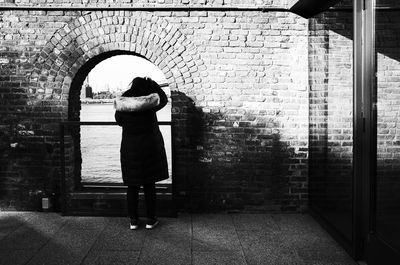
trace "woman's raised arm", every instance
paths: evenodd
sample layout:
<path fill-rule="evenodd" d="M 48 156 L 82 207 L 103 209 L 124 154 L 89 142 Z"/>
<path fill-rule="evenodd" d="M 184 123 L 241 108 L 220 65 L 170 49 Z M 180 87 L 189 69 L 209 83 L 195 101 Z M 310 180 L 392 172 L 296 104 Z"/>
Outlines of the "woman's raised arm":
<path fill-rule="evenodd" d="M 153 92 L 158 94 L 160 98 L 160 103 L 152 110 L 157 111 L 161 109 L 166 106 L 167 102 L 168 104 L 168 99 L 165 93 L 162 89 L 155 81 L 151 80 L 152 84 L 152 88 Z"/>

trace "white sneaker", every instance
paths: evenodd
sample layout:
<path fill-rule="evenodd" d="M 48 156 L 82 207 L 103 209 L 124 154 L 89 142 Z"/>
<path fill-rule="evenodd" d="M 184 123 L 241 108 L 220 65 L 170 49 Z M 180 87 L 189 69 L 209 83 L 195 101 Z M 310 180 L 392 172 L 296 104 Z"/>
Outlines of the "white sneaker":
<path fill-rule="evenodd" d="M 139 228 L 139 224 L 137 219 L 131 219 L 130 222 L 130 230 L 137 230 Z"/>
<path fill-rule="evenodd" d="M 152 229 L 158 225 L 159 223 L 160 222 L 156 219 L 150 219 L 152 220 L 148 220 L 146 224 L 146 229 Z"/>

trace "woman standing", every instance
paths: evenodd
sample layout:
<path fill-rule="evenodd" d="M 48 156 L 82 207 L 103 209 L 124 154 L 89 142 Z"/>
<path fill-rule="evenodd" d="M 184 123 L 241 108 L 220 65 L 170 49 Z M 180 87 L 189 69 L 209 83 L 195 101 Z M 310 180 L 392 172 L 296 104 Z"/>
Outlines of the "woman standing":
<path fill-rule="evenodd" d="M 144 187 L 147 220 L 146 229 L 153 229 L 159 222 L 155 217 L 156 199 L 155 182 L 168 179 L 168 167 L 163 138 L 159 129 L 156 112 L 165 106 L 168 100 L 166 95 L 158 84 L 149 78 L 136 77 L 131 83 L 131 87 L 115 100 L 115 107 L 116 109 L 115 118 L 118 125 L 122 126 L 122 139 L 120 151 L 120 157 L 123 181 L 124 185 L 128 186 L 127 193 L 127 205 L 128 215 L 130 219 L 130 229 L 139 229 L 138 203 L 139 191 L 140 186 Z"/>

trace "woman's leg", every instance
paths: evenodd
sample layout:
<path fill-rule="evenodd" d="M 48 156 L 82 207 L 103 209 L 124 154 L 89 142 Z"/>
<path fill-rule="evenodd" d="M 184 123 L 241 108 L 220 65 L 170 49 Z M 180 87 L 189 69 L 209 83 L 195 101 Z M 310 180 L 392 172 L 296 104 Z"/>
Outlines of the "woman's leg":
<path fill-rule="evenodd" d="M 130 219 L 138 219 L 138 198 L 140 186 L 135 186 L 128 186 L 127 191 L 127 207 L 128 215 Z"/>
<path fill-rule="evenodd" d="M 152 184 L 145 184 L 144 187 L 145 198 L 146 208 L 146 214 L 148 219 L 155 219 L 156 198 L 156 196 L 155 183 L 150 183 Z"/>

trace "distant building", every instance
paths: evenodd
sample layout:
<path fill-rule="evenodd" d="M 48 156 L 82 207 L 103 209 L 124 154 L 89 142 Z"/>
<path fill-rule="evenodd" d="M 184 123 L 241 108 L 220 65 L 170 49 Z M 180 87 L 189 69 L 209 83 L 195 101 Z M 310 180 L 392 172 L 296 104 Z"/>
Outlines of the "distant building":
<path fill-rule="evenodd" d="M 93 94 L 92 87 L 88 85 L 85 87 L 85 98 L 92 98 L 93 100 Z"/>
<path fill-rule="evenodd" d="M 111 99 L 116 97 L 116 96 L 115 92 L 105 91 L 102 91 L 94 93 L 93 98 L 96 99 Z"/>

